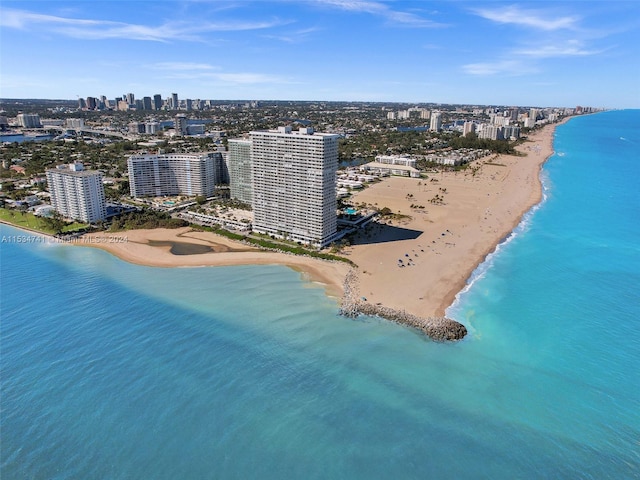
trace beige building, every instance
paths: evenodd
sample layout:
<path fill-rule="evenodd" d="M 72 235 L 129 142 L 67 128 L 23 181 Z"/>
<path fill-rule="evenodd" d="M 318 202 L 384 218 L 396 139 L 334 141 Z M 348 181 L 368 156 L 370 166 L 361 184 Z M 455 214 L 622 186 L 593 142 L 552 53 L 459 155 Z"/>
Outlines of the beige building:
<path fill-rule="evenodd" d="M 276 130 L 250 132 L 253 191 L 254 231 L 313 245 L 323 246 L 331 242 L 335 237 L 337 229 L 336 173 L 338 164 L 338 135 L 313 132 L 312 128 L 302 128 L 297 131 L 292 131 L 291 127 L 281 127 Z"/>

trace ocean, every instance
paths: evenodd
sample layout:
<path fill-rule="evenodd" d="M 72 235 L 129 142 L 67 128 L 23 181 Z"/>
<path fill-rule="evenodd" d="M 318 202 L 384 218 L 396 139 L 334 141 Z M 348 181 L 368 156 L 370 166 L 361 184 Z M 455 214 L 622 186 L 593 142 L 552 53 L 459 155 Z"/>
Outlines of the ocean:
<path fill-rule="evenodd" d="M 435 343 L 413 330 L 376 318 L 347 319 L 337 315 L 337 301 L 326 296 L 322 287 L 281 265 L 166 269 L 129 265 L 100 250 L 49 243 L 7 226 L 0 226 L 1 472 L 2 479 L 426 479 L 623 479 L 640 478 L 640 188 L 640 111 L 621 110 L 574 118 L 556 129 L 555 152 L 542 171 L 545 200 L 528 214 L 518 228 L 476 271 L 447 314 L 466 324 L 470 334 L 460 343 Z"/>

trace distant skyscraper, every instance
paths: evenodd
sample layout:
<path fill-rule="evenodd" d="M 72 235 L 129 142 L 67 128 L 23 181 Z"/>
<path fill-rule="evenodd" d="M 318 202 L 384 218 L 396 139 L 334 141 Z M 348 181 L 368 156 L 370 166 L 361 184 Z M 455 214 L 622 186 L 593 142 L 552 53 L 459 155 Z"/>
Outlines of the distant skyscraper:
<path fill-rule="evenodd" d="M 155 94 L 153 98 L 154 109 L 157 110 L 161 110 L 162 108 L 162 98 L 160 94 Z"/>
<path fill-rule="evenodd" d="M 463 136 L 467 136 L 471 133 L 475 133 L 476 127 L 475 123 L 468 121 L 464 123 L 463 128 Z"/>
<path fill-rule="evenodd" d="M 534 122 L 538 119 L 539 111 L 539 110 L 535 108 L 531 108 L 529 112 L 529 118 L 531 118 Z"/>
<path fill-rule="evenodd" d="M 135 97 L 133 93 L 129 93 L 124 96 L 126 100 L 129 105 L 135 105 Z"/>
<path fill-rule="evenodd" d="M 152 101 L 151 97 L 147 96 L 143 97 L 143 109 L 146 110 L 152 110 Z"/>
<path fill-rule="evenodd" d="M 186 99 L 185 102 L 187 111 L 191 111 L 192 109 L 192 100 L 190 99 Z"/>
<path fill-rule="evenodd" d="M 252 172 L 251 149 L 252 141 L 245 139 L 231 139 L 228 143 L 229 152 L 228 159 L 230 194 L 232 198 L 251 205 L 253 201 Z"/>
<path fill-rule="evenodd" d="M 276 130 L 250 132 L 252 164 L 254 231 L 313 245 L 326 245 L 334 239 L 337 229 L 336 175 L 338 160 L 338 135 L 319 133 L 314 133 L 312 129 L 302 129 L 293 133 L 290 127 L 281 127 Z"/>
<path fill-rule="evenodd" d="M 182 136 L 183 135 L 187 135 L 188 131 L 188 124 L 186 115 L 182 114 L 177 114 L 179 115 L 176 115 L 174 124 L 175 126 L 175 131 L 176 135 Z"/>
<path fill-rule="evenodd" d="M 177 110 L 179 107 L 178 93 L 172 93 L 171 100 L 171 107 L 173 110 Z"/>
<path fill-rule="evenodd" d="M 216 176 L 217 162 L 222 162 L 222 156 L 217 152 L 211 153 L 185 154 L 164 154 L 160 155 L 148 154 L 131 156 L 128 160 L 128 167 L 131 195 L 135 197 L 173 195 L 185 195 L 194 196 L 198 195 L 211 196 L 214 192 L 217 181 Z"/>
<path fill-rule="evenodd" d="M 47 182 L 53 208 L 64 217 L 88 223 L 94 223 L 104 219 L 106 214 L 104 187 L 102 182 L 103 174 L 98 171 L 86 171 L 80 162 L 75 164 L 61 166 L 55 169 L 50 169 L 46 171 Z"/>
<path fill-rule="evenodd" d="M 441 131 L 442 122 L 441 117 L 441 113 L 439 112 L 433 112 L 431 116 L 430 123 L 430 131 L 437 132 Z"/>
<path fill-rule="evenodd" d="M 86 101 L 86 105 L 87 109 L 91 110 L 95 110 L 97 107 L 97 99 L 93 97 L 87 97 Z"/>

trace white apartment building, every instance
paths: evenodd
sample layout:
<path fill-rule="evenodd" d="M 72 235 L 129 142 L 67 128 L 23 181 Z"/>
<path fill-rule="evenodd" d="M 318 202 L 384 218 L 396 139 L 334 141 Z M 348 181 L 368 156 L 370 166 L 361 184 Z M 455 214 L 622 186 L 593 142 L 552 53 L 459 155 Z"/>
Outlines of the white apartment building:
<path fill-rule="evenodd" d="M 441 130 L 442 126 L 441 113 L 439 112 L 433 112 L 431 116 L 430 123 L 430 128 L 429 130 L 434 132 L 438 132 Z"/>
<path fill-rule="evenodd" d="M 128 167 L 131 195 L 135 197 L 185 195 L 191 196 L 202 195 L 206 197 L 211 196 L 214 192 L 217 179 L 216 175 L 217 163 L 222 162 L 222 155 L 216 151 L 208 153 L 184 154 L 153 154 L 131 155 L 128 160 Z"/>
<path fill-rule="evenodd" d="M 484 124 L 482 130 L 478 133 L 478 138 L 483 139 L 500 140 L 504 140 L 504 127 L 495 125 L 488 124 Z"/>
<path fill-rule="evenodd" d="M 21 113 L 17 115 L 17 121 L 20 126 L 24 128 L 39 128 L 42 126 L 41 123 L 40 118 L 38 114 L 29 114 Z"/>
<path fill-rule="evenodd" d="M 375 161 L 382 164 L 397 165 L 409 166 L 415 168 L 416 166 L 416 160 L 411 158 L 402 156 L 394 155 L 380 155 L 375 157 Z"/>
<path fill-rule="evenodd" d="M 104 187 L 102 182 L 103 176 L 102 172 L 85 170 L 81 163 L 63 165 L 56 168 L 47 170 L 46 174 L 52 207 L 64 217 L 88 223 L 94 223 L 104 219 L 106 215 L 106 209 Z"/>
<path fill-rule="evenodd" d="M 247 139 L 232 139 L 228 141 L 228 167 L 229 173 L 230 195 L 232 198 L 251 205 L 253 201 L 252 170 L 251 148 L 252 142 Z"/>
<path fill-rule="evenodd" d="M 85 123 L 84 119 L 80 118 L 67 118 L 65 122 L 66 129 L 67 128 L 73 129 L 77 128 L 81 129 L 85 127 Z"/>
<path fill-rule="evenodd" d="M 504 127 L 503 135 L 505 139 L 519 139 L 520 135 L 520 127 L 511 125 L 510 125 Z"/>
<path fill-rule="evenodd" d="M 175 136 L 182 136 L 187 135 L 188 131 L 188 124 L 186 115 L 181 114 L 176 115 L 174 123 L 175 127 Z"/>
<path fill-rule="evenodd" d="M 289 127 L 280 127 L 276 130 L 250 132 L 252 162 L 254 231 L 317 246 L 327 245 L 335 238 L 337 227 L 336 175 L 338 163 L 338 135 L 321 133 L 316 133 L 310 128 L 302 128 L 295 132 Z"/>

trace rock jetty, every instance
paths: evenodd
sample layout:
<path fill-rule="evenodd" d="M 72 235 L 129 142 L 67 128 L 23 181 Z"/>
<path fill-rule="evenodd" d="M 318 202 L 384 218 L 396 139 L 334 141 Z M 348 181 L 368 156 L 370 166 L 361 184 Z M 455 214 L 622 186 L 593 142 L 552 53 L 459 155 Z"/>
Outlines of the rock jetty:
<path fill-rule="evenodd" d="M 358 281 L 356 272 L 352 269 L 347 275 L 344 282 L 344 295 L 340 311 L 341 315 L 352 318 L 363 315 L 377 316 L 396 323 L 418 329 L 435 341 L 453 341 L 462 339 L 467 333 L 466 327 L 458 322 L 444 317 L 435 317 L 423 318 L 401 311 L 379 305 L 374 305 L 358 297 Z"/>

